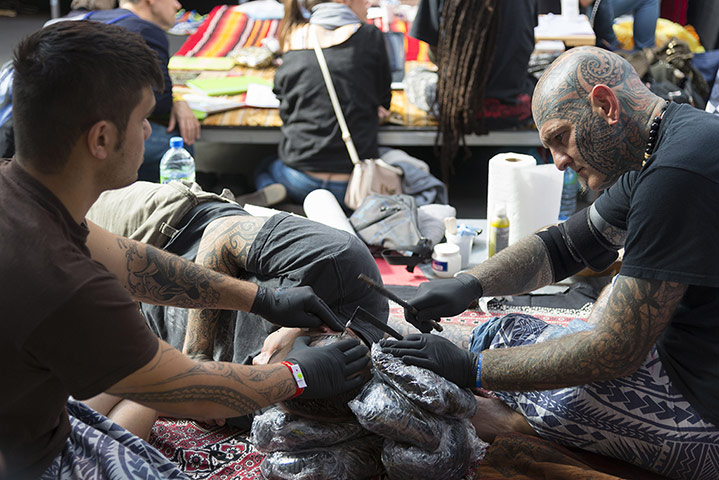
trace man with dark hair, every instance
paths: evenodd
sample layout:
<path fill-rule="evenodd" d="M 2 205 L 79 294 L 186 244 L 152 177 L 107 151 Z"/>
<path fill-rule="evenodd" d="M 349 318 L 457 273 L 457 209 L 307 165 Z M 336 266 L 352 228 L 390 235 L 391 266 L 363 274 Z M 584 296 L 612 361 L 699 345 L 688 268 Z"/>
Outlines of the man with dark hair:
<path fill-rule="evenodd" d="M 422 284 L 411 303 L 419 313 L 405 312 L 406 318 L 424 332 L 431 331 L 430 319 L 459 314 L 477 297 L 523 293 L 573 275 L 586 266 L 600 272 L 615 261 L 618 249 L 625 248 L 620 273 L 596 303 L 587 323 L 564 333 L 527 315 L 510 315 L 488 322 L 474 331 L 469 353 L 434 335 L 412 335 L 399 342 L 387 341 L 385 350 L 404 358 L 405 362 L 428 367 L 461 385 L 494 390 L 499 399 L 480 398 L 476 429 L 489 442 L 500 431 L 521 431 L 624 460 L 673 479 L 717 478 L 719 474 L 719 350 L 719 219 L 715 208 L 719 201 L 719 118 L 686 105 L 668 103 L 648 90 L 627 60 L 595 46 L 567 51 L 544 73 L 535 90 L 532 108 L 543 144 L 549 148 L 560 171 L 571 167 L 591 190 L 605 191 L 591 207 L 580 211 L 564 222 L 521 240 L 475 268 L 452 279 Z"/>
<path fill-rule="evenodd" d="M 212 308 L 251 311 L 281 326 L 344 328 L 327 306 L 308 288 L 271 289 L 228 277 L 142 243 L 116 236 L 85 220 L 85 214 L 101 192 L 135 182 L 149 128 L 147 117 L 154 108 L 153 88 L 162 89 L 162 76 L 154 53 L 139 36 L 121 28 L 96 22 L 60 22 L 30 35 L 16 48 L 14 85 L 17 152 L 15 160 L 0 162 L 0 289 L 5 310 L 0 328 L 0 375 L 11 388 L 0 399 L 0 449 L 7 459 L 9 478 L 69 477 L 81 471 L 83 476 L 105 475 L 109 478 L 179 478 L 183 475 L 156 450 L 71 398 L 85 399 L 105 392 L 175 416 L 218 418 L 242 415 L 293 396 L 312 398 L 331 396 L 361 384 L 356 374 L 367 365 L 367 348 L 351 338 L 326 347 L 307 348 L 308 337 L 297 338 L 285 364 L 250 366 L 192 360 L 149 332 L 133 300 L 192 308 Z"/>

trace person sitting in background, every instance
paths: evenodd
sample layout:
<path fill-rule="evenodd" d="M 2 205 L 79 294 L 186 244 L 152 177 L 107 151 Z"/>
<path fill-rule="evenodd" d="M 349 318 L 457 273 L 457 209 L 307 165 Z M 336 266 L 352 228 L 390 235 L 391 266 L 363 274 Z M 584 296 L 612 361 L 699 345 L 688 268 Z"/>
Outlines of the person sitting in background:
<path fill-rule="evenodd" d="M 339 125 L 314 51 L 310 29 L 314 29 L 326 59 L 332 80 L 347 124 L 360 158 L 378 158 L 377 132 L 379 124 L 387 118 L 391 97 L 391 73 L 383 36 L 376 27 L 365 23 L 367 18 L 367 4 L 365 0 L 306 0 L 286 0 L 279 38 L 283 53 L 282 62 L 274 77 L 274 91 L 280 101 L 279 111 L 282 123 L 278 157 L 266 160 L 258 169 L 255 180 L 256 188 L 260 190 L 273 183 L 283 183 L 292 202 L 301 203 L 309 192 L 322 188 L 331 191 L 342 206 L 353 165 L 341 136 Z"/>
<path fill-rule="evenodd" d="M 167 65 L 170 57 L 168 40 L 165 32 L 174 25 L 177 11 L 182 7 L 178 0 L 119 0 L 119 8 L 109 10 L 75 11 L 62 18 L 50 21 L 47 25 L 60 21 L 73 20 L 91 20 L 119 26 L 140 34 L 147 43 L 156 53 L 160 61 L 166 87 L 163 92 L 155 91 L 156 105 L 151 117 L 152 133 L 145 143 L 144 161 L 138 172 L 138 179 L 159 183 L 159 166 L 161 158 L 169 148 L 169 139 L 174 136 L 182 136 L 185 148 L 193 155 L 193 144 L 200 138 L 201 130 L 199 122 L 186 102 L 172 97 L 172 83 Z M 97 6 L 96 2 L 87 6 Z"/>
<path fill-rule="evenodd" d="M 352 338 L 324 347 L 308 348 L 309 336 L 296 339 L 284 365 L 247 366 L 220 362 L 197 362 L 151 334 L 134 301 L 190 308 L 212 308 L 251 311 L 281 326 L 344 328 L 326 304 L 308 288 L 272 289 L 229 277 L 153 247 L 111 233 L 86 220 L 86 212 L 103 191 L 123 187 L 135 181 L 150 128 L 147 118 L 155 107 L 154 89 L 163 90 L 163 75 L 155 53 L 140 36 L 117 26 L 89 21 L 67 21 L 50 25 L 25 38 L 15 50 L 13 87 L 16 149 L 14 160 L 0 160 L 0 293 L 4 310 L 0 326 L 0 377 L 10 386 L 0 397 L 0 449 L 6 457 L 8 478 L 69 478 L 82 472 L 83 478 L 184 478 L 181 472 L 154 448 L 78 402 L 104 392 L 174 416 L 196 418 L 222 418 L 243 415 L 294 396 L 309 398 L 330 397 L 360 385 L 363 380 L 356 375 L 368 364 L 367 348 Z"/>
<path fill-rule="evenodd" d="M 621 48 L 613 28 L 614 20 L 621 15 L 633 14 L 633 28 L 634 50 L 638 50 L 655 47 L 655 32 L 660 9 L 660 0 L 580 0 L 580 6 L 586 10 L 587 15 L 593 22 L 593 27 L 596 37 L 596 45 L 616 52 Z"/>

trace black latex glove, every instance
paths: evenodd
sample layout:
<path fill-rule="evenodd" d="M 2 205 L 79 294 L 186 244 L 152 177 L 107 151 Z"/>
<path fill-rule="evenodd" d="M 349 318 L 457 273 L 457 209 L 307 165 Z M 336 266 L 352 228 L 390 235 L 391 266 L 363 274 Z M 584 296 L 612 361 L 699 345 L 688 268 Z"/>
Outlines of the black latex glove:
<path fill-rule="evenodd" d="M 380 341 L 383 353 L 388 353 L 400 358 L 406 364 L 426 368 L 434 372 L 461 387 L 471 388 L 476 386 L 477 354 L 461 349 L 445 338 L 430 334 L 410 334 L 400 341 L 393 339 L 385 339 Z"/>
<path fill-rule="evenodd" d="M 420 283 L 416 296 L 408 302 L 419 311 L 416 315 L 405 308 L 405 319 L 424 333 L 430 333 L 433 327 L 429 320 L 440 320 L 440 317 L 448 317 L 460 314 L 475 300 L 482 296 L 483 290 L 479 280 L 469 274 L 461 274 L 449 279 Z"/>
<path fill-rule="evenodd" d="M 304 336 L 296 339 L 286 361 L 300 366 L 307 385 L 301 395 L 302 398 L 321 398 L 330 397 L 359 386 L 366 380 L 360 375 L 356 375 L 368 366 L 369 360 L 367 347 L 363 345 L 356 339 L 349 338 L 330 345 L 319 347 L 309 347 L 310 337 Z"/>
<path fill-rule="evenodd" d="M 286 288 L 270 288 L 259 286 L 256 296 L 250 311 L 263 317 L 275 325 L 287 327 L 320 327 L 323 323 L 336 331 L 345 331 L 344 326 L 321 298 L 316 295 L 310 286 Z"/>

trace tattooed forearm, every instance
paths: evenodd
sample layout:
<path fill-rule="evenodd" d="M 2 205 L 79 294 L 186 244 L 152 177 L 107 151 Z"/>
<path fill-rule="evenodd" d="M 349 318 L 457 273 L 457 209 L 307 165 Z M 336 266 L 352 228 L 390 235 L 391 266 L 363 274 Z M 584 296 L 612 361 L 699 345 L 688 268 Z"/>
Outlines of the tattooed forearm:
<path fill-rule="evenodd" d="M 197 310 L 193 309 L 188 312 L 187 327 L 183 350 L 183 353 L 199 359 L 212 359 L 214 351 L 214 343 L 218 322 L 229 313 L 222 310 L 209 310 L 211 309 Z"/>
<path fill-rule="evenodd" d="M 473 269 L 470 273 L 478 278 L 484 289 L 483 296 L 506 295 L 525 293 L 549 284 L 552 279 L 551 265 L 543 242 L 535 235 L 531 235 L 497 254 Z"/>
<path fill-rule="evenodd" d="M 603 316 L 593 331 L 578 333 L 542 343 L 532 345 L 486 351 L 483 361 L 483 378 L 488 387 L 496 390 L 519 391 L 551 389 L 579 385 L 597 381 L 612 379 L 631 374 L 640 367 L 650 349 L 667 326 L 686 289 L 685 285 L 661 281 L 619 277 L 607 301 Z"/>
<path fill-rule="evenodd" d="M 153 303 L 183 307 L 215 307 L 221 297 L 216 287 L 225 280 L 223 276 L 214 272 L 199 267 L 195 264 L 177 256 L 162 251 L 151 246 L 123 238 L 119 236 L 117 240 L 120 247 L 125 253 L 127 272 L 125 286 L 133 297 L 137 300 Z"/>

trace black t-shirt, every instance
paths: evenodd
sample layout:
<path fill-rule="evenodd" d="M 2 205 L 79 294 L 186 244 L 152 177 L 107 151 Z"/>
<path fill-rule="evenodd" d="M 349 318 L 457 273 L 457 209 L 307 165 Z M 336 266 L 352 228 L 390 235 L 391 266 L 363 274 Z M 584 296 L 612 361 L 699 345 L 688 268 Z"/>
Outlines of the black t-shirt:
<path fill-rule="evenodd" d="M 496 51 L 485 92 L 486 98 L 494 98 L 507 103 L 513 103 L 520 94 L 532 94 L 535 82 L 528 72 L 529 59 L 535 47 L 534 29 L 538 20 L 536 0 L 499 0 L 497 16 L 499 22 L 496 44 Z M 433 46 L 438 46 L 440 18 L 443 0 L 421 0 L 410 31 L 410 35 Z"/>
<path fill-rule="evenodd" d="M 719 425 L 719 212 L 719 118 L 687 105 L 670 104 L 661 124 L 656 150 L 643 169 L 625 174 L 595 202 L 598 213 L 612 225 L 628 231 L 620 274 L 631 277 L 676 282 L 688 285 L 688 289 L 678 307 L 670 324 L 658 340 L 657 347 L 664 366 L 672 382 L 706 421 Z"/>
<path fill-rule="evenodd" d="M 274 92 L 280 100 L 279 113 L 283 123 L 281 128 L 282 134 L 278 152 L 281 160 L 291 167 L 304 171 L 349 173 L 352 169 L 352 164 L 341 136 L 339 126 L 314 51 L 309 49 L 287 51 L 283 56 L 283 64 L 278 68 L 274 80 Z M 348 39 L 340 44 L 323 49 L 330 73 L 347 125 L 360 158 L 378 158 L 377 134 L 378 130 L 378 106 L 389 108 L 391 97 L 391 74 L 384 41 L 381 33 L 375 26 L 364 24 Z"/>
<path fill-rule="evenodd" d="M 17 162 L 0 160 L 0 297 L 3 309 L 0 325 L 0 377 L 3 383 L 3 393 L 0 397 L 0 448 L 8 465 L 8 478 L 38 477 L 62 449 L 70 429 L 65 403 L 70 394 L 81 400 L 97 395 L 149 362 L 157 351 L 157 339 L 148 329 L 134 302 L 115 276 L 91 258 L 85 243 L 89 229 L 75 222 L 63 205 L 51 192 L 22 169 Z"/>

